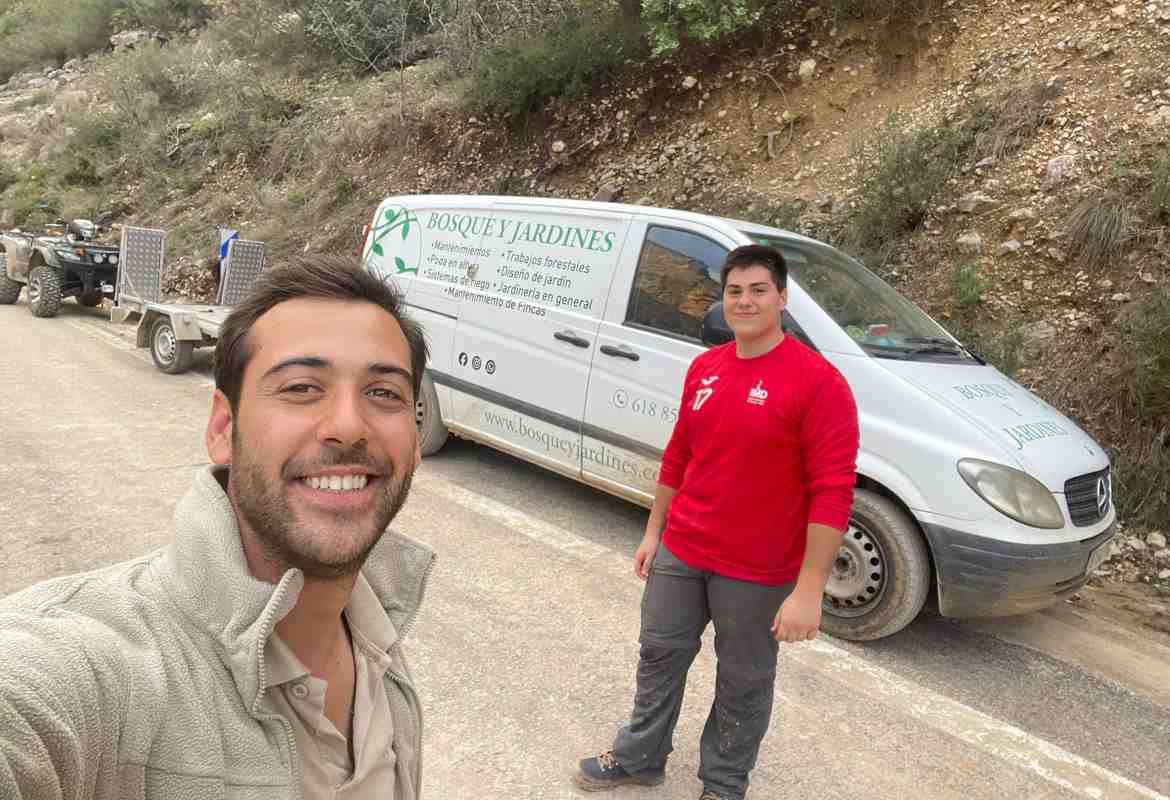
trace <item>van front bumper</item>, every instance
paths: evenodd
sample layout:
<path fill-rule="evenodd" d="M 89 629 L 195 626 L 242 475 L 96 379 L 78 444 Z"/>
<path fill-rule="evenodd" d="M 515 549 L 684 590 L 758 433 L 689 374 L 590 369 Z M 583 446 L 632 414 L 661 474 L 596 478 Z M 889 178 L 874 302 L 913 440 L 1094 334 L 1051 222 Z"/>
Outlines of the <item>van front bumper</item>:
<path fill-rule="evenodd" d="M 999 617 L 1025 613 L 1053 605 L 1069 597 L 1086 583 L 1089 556 L 1100 547 L 1105 546 L 1115 533 L 1115 522 L 1102 532 L 1088 539 L 1073 542 L 1033 545 L 1012 543 L 970 534 L 933 524 L 923 524 L 934 557 L 940 613 L 948 617 Z"/>

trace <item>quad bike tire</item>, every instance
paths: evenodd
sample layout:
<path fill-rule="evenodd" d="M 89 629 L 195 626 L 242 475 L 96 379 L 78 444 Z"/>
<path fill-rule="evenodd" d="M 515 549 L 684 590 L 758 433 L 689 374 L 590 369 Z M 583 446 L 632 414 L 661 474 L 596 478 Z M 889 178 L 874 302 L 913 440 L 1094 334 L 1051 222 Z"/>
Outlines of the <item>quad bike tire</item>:
<path fill-rule="evenodd" d="M 30 274 L 28 286 L 28 296 L 30 312 L 36 317 L 47 318 L 54 317 L 59 311 L 63 298 L 61 276 L 57 271 L 50 267 L 42 265 L 35 268 Z"/>

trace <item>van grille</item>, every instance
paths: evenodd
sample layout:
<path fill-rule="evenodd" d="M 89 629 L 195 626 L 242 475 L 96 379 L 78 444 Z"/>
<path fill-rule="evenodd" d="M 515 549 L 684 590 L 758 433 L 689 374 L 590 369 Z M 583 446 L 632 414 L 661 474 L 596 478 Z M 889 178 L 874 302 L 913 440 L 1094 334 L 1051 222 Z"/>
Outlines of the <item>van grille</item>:
<path fill-rule="evenodd" d="M 1107 515 L 1113 500 L 1110 470 L 1106 469 L 1072 478 L 1065 482 L 1066 499 L 1073 524 L 1081 527 L 1091 525 L 1101 520 Z"/>

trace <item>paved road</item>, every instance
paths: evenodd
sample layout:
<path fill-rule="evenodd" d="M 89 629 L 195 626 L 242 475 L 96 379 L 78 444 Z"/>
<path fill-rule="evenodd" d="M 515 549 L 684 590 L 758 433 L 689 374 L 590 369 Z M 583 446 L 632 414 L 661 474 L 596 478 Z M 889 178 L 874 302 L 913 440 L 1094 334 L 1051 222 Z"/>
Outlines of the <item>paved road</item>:
<path fill-rule="evenodd" d="M 860 645 L 825 639 L 783 650 L 773 728 L 762 749 L 750 796 L 758 798 L 1166 798 L 1170 785 L 1170 651 L 1097 626 L 1060 609 L 1006 623 L 962 624 L 927 616 L 887 641 Z M 426 707 L 426 788 L 429 798 L 580 798 L 569 779 L 575 759 L 606 747 L 631 700 L 640 586 L 627 561 L 640 535 L 645 512 L 613 498 L 472 444 L 457 441 L 424 463 L 397 528 L 430 543 L 441 554 L 422 617 L 409 645 Z M 67 303 L 57 320 L 34 320 L 23 303 L 0 312 L 0 596 L 49 576 L 110 564 L 167 542 L 173 505 L 205 457 L 201 438 L 212 389 L 207 356 L 186 376 L 163 376 L 132 343 L 132 327 L 111 325 L 100 313 Z M 697 740 L 711 697 L 714 667 L 709 640 L 696 662 L 664 788 L 618 790 L 614 798 L 696 798 Z"/>

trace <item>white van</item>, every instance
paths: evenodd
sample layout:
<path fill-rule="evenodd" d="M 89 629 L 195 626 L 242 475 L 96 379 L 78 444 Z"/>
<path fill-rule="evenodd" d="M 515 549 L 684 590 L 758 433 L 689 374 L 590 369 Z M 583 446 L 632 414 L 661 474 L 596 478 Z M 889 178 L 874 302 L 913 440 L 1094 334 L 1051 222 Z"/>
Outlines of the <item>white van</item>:
<path fill-rule="evenodd" d="M 954 617 L 1010 615 L 1048 606 L 1075 592 L 1105 555 L 1115 525 L 1109 462 L 1104 450 L 1066 417 L 963 347 L 922 311 L 854 260 L 815 240 L 757 224 L 657 208 L 569 200 L 437 195 L 387 198 L 376 211 L 362 252 L 367 268 L 399 286 L 415 316 L 426 328 L 432 353 L 418 408 L 424 455 L 436 452 L 451 433 L 495 447 L 642 505 L 650 505 L 662 454 L 676 420 L 685 368 L 705 348 L 732 338 L 721 315 L 719 269 L 728 251 L 742 244 L 763 243 L 781 250 L 791 269 L 785 329 L 823 354 L 849 381 L 859 406 L 861 438 L 854 512 L 824 598 L 824 630 L 847 639 L 874 639 L 897 632 L 917 616 L 934 585 L 941 614 Z"/>

